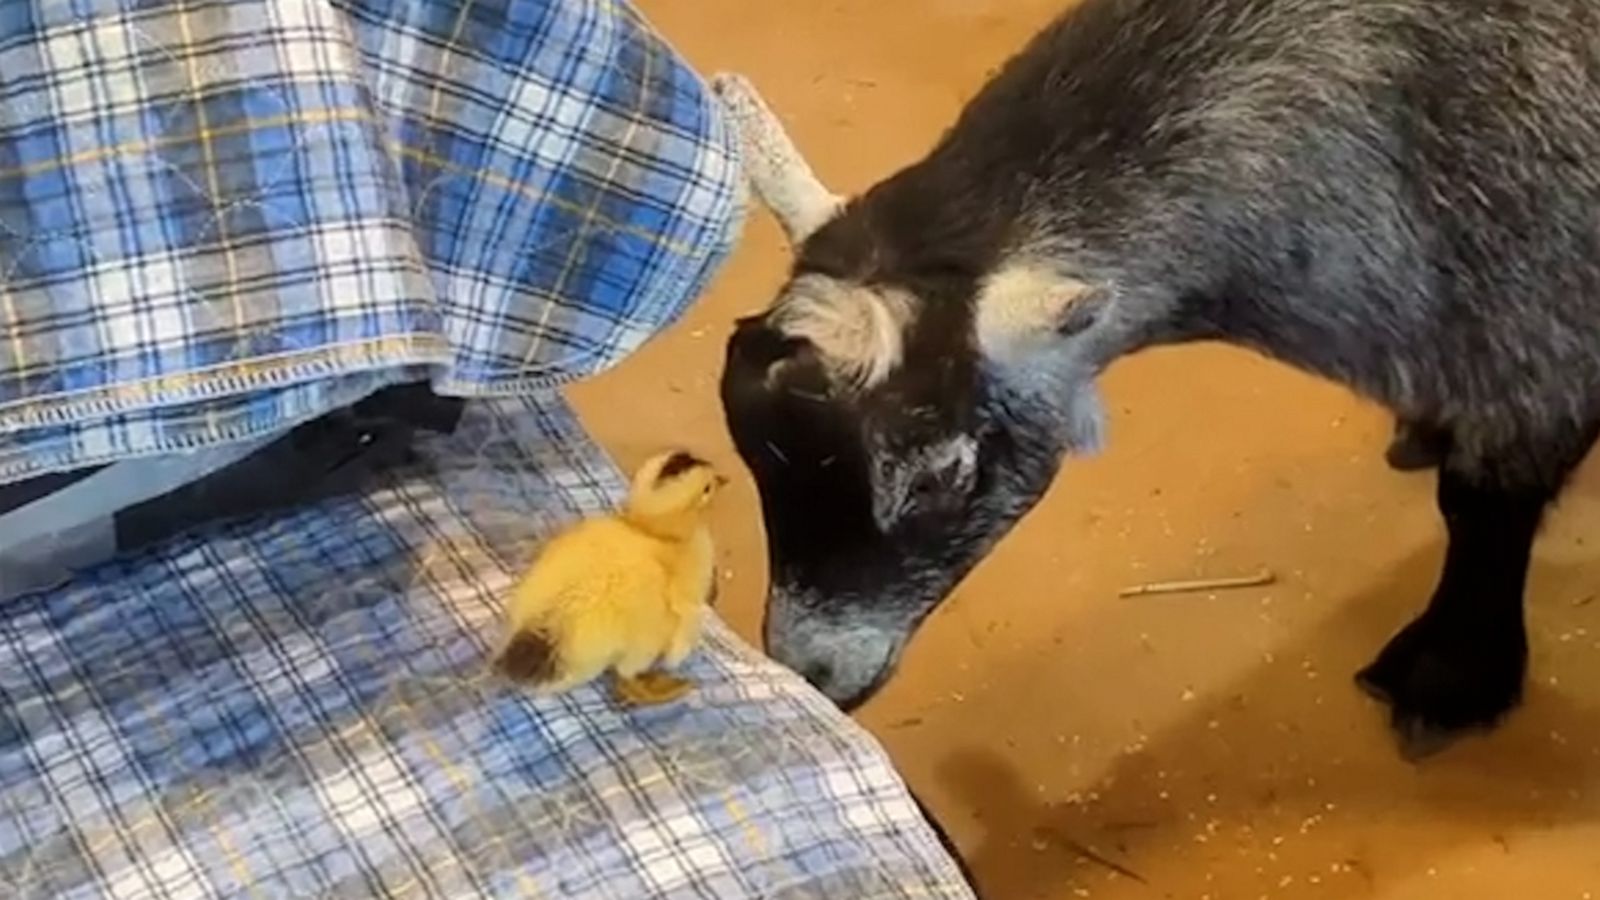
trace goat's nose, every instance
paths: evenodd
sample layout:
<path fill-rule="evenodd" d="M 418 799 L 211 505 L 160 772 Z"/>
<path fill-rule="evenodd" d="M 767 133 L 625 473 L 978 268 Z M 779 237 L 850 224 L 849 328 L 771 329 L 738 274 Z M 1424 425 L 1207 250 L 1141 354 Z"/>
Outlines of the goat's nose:
<path fill-rule="evenodd" d="M 807 682 L 826 693 L 834 674 L 831 666 L 822 662 L 815 662 L 805 666 L 800 673 Z"/>

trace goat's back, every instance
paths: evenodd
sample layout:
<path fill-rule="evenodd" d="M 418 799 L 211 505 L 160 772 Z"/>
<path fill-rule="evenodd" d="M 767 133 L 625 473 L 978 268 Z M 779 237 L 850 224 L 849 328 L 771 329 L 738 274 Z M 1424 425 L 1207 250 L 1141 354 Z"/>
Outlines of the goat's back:
<path fill-rule="evenodd" d="M 1086 0 L 1033 40 L 973 101 L 928 158 L 867 195 L 877 220 L 889 223 L 907 267 L 948 249 L 969 222 L 994 222 L 985 240 L 964 239 L 997 257 L 1046 253 L 1148 305 L 1152 337 L 1231 339 L 1353 385 L 1395 406 L 1439 419 L 1529 415 L 1529 408 L 1593 404 L 1600 378 L 1594 352 L 1600 313 L 1600 6 L 1596 0 Z"/>

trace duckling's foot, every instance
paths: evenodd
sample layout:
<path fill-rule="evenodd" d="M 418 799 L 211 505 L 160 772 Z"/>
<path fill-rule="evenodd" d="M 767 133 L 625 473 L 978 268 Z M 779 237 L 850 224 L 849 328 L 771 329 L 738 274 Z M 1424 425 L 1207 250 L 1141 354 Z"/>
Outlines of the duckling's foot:
<path fill-rule="evenodd" d="M 616 677 L 614 685 L 614 693 L 618 700 L 629 706 L 644 706 L 661 705 L 673 702 L 687 695 L 693 686 L 693 681 L 663 672 L 645 672 L 633 677 Z"/>

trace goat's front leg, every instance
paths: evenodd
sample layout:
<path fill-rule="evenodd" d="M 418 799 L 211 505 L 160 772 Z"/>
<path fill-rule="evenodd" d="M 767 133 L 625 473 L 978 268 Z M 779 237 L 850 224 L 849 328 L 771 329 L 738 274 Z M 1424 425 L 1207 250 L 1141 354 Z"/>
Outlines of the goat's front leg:
<path fill-rule="evenodd" d="M 1491 728 L 1521 700 L 1528 653 L 1523 610 L 1523 593 L 1532 545 L 1544 510 L 1566 473 L 1542 482 L 1549 488 L 1508 487 L 1501 478 L 1464 476 L 1447 464 L 1440 470 L 1437 500 L 1448 530 L 1448 544 L 1443 571 L 1432 600 L 1424 612 L 1397 634 L 1357 677 L 1362 688 L 1391 707 L 1392 722 L 1405 756 L 1414 759 L 1436 752 L 1465 731 Z"/>

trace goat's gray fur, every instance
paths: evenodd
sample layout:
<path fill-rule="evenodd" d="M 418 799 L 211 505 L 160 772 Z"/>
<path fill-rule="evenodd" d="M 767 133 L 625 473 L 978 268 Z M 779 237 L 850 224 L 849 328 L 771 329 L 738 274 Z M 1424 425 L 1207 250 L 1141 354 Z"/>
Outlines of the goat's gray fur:
<path fill-rule="evenodd" d="M 1157 344 L 1223 339 L 1337 381 L 1392 409 L 1408 434 L 1429 435 L 1452 551 L 1433 603 L 1362 675 L 1366 688 L 1388 701 L 1409 748 L 1495 720 L 1517 702 L 1526 659 L 1520 602 L 1529 546 L 1542 509 L 1595 438 L 1600 414 L 1600 0 L 1085 0 L 1038 36 L 973 99 L 930 154 L 844 205 L 821 227 L 796 227 L 795 281 L 833 279 L 857 303 L 865 290 L 911 299 L 890 366 L 846 359 L 773 318 L 746 320 L 731 341 L 723 391 L 730 428 L 761 489 L 774 577 L 769 647 L 843 702 L 875 690 L 916 625 L 1043 492 L 1062 453 L 1099 433 L 1092 379 L 1115 358 Z M 960 475 L 927 447 L 974 441 L 977 474 Z M 783 447 L 789 466 L 766 459 L 761 444 Z M 868 369 L 872 380 L 840 379 L 836 374 Z"/>

